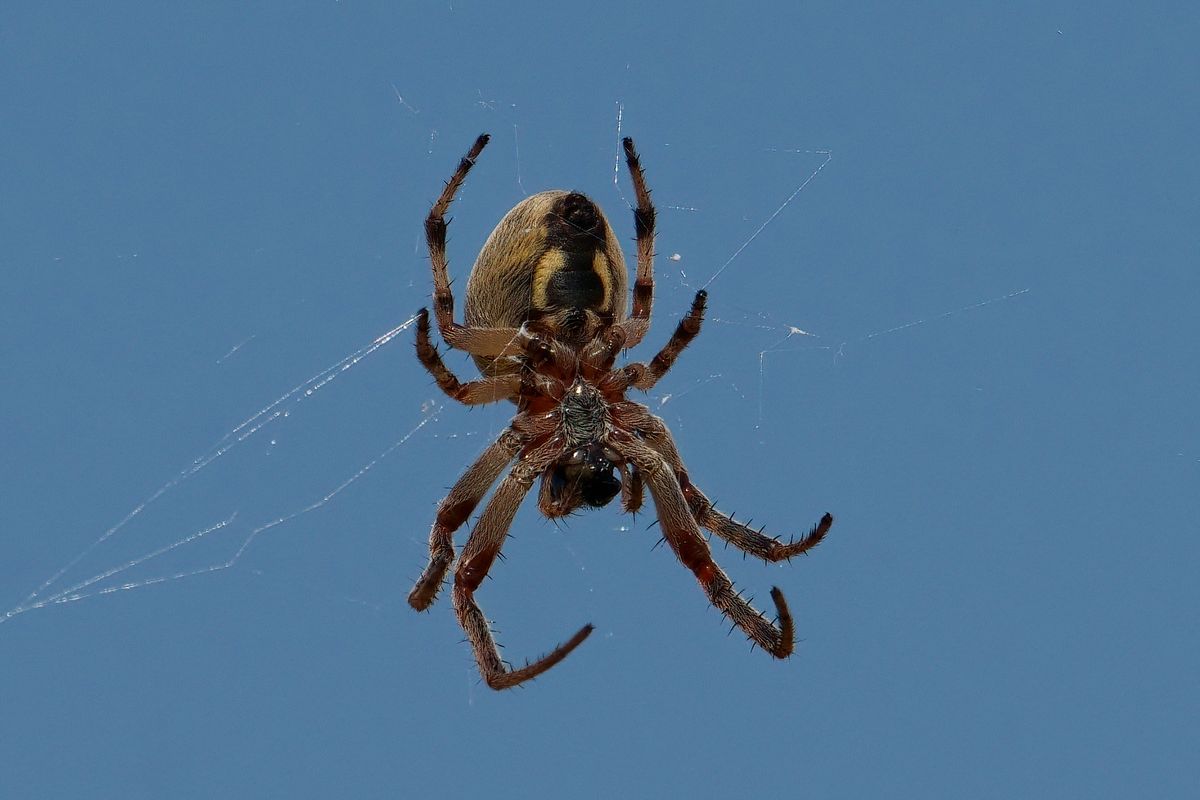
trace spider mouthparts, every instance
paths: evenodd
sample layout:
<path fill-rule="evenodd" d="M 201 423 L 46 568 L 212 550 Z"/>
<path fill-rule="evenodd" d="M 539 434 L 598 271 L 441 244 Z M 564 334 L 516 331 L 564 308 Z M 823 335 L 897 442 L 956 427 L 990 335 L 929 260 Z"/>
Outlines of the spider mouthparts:
<path fill-rule="evenodd" d="M 550 493 L 556 505 L 569 511 L 584 505 L 595 508 L 606 506 L 621 491 L 621 482 L 615 474 L 615 468 L 599 445 L 594 444 L 573 451 L 552 468 L 548 476 Z"/>
<path fill-rule="evenodd" d="M 592 476 L 589 480 L 585 481 L 581 487 L 584 502 L 595 508 L 605 507 L 620 492 L 621 484 L 612 472 Z"/>

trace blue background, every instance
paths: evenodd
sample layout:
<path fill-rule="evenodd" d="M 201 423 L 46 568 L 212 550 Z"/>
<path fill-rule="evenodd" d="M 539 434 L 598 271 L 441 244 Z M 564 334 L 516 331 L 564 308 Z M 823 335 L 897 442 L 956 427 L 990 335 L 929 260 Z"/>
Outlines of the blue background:
<path fill-rule="evenodd" d="M 0 36 L 0 239 L 4 441 L 0 458 L 0 612 L 0 794 L 6 797 L 371 797 L 454 796 L 1181 797 L 1197 786 L 1197 529 L 1200 428 L 1197 423 L 1200 19 L 1193 4 L 768 4 L 707 10 L 690 3 L 522 6 L 455 1 L 432 3 L 22 5 L 8 9 Z M 427 616 L 406 607 L 437 500 L 512 412 L 447 405 L 411 353 L 411 328 L 308 395 L 306 380 L 411 318 L 431 288 L 420 222 L 463 151 L 485 129 L 495 137 L 453 209 L 450 251 L 458 288 L 490 227 L 523 195 L 551 187 L 584 189 L 603 205 L 632 253 L 628 177 L 613 178 L 619 134 L 636 136 L 661 215 L 655 325 L 640 358 L 662 343 L 697 287 L 711 282 L 711 321 L 648 403 L 670 423 L 694 478 L 723 507 L 785 536 L 804 531 L 827 509 L 838 518 L 826 544 L 791 565 L 765 566 L 716 547 L 736 582 L 761 600 L 778 583 L 798 615 L 798 656 L 779 664 L 732 635 L 648 524 L 607 509 L 552 526 L 528 503 L 481 599 L 513 661 L 535 656 L 590 620 L 598 631 L 562 665 L 526 688 L 498 695 L 483 687 L 445 595 Z M 190 465 L 246 419 L 227 451 L 196 471 Z M 313 511 L 301 513 L 371 463 L 373 467 Z M 164 485 L 167 490 L 110 535 L 104 534 Z"/>

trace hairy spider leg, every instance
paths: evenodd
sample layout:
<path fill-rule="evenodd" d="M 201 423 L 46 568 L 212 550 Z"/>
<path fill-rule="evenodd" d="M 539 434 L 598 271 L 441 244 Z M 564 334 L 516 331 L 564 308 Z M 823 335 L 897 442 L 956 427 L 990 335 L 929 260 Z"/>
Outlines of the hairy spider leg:
<path fill-rule="evenodd" d="M 472 647 L 480 671 L 488 686 L 498 690 L 512 688 L 543 673 L 561 661 L 590 635 L 593 629 L 591 624 L 585 625 L 568 640 L 537 660 L 517 669 L 508 668 L 501 658 L 488 621 L 474 598 L 474 594 L 499 554 L 517 510 L 541 472 L 560 455 L 559 449 L 551 442 L 525 456 L 501 482 L 485 507 L 463 550 L 455 571 L 453 596 L 456 613 Z"/>
<path fill-rule="evenodd" d="M 453 534 L 468 518 L 491 487 L 522 447 L 522 438 L 510 428 L 504 431 L 476 460 L 462 475 L 439 505 L 429 537 L 430 561 L 409 594 L 408 601 L 415 610 L 426 610 L 433 603 L 454 560 Z"/>
<path fill-rule="evenodd" d="M 622 143 L 636 198 L 634 213 L 637 251 L 637 268 L 633 291 L 633 304 L 631 317 L 622 323 L 627 335 L 626 347 L 631 348 L 640 342 L 649 329 L 654 287 L 653 266 L 656 211 L 651 201 L 643 169 L 632 138 L 626 137 Z"/>
<path fill-rule="evenodd" d="M 756 644 L 780 660 L 791 655 L 794 645 L 794 623 L 782 593 L 777 587 L 770 590 L 780 625 L 776 627 L 735 590 L 730 580 L 712 558 L 710 549 L 690 511 L 674 472 L 663 457 L 631 435 L 625 434 L 614 438 L 614 443 L 622 455 L 630 459 L 641 473 L 654 502 L 664 539 L 682 563 L 693 572 L 712 604 L 724 614 Z"/>
<path fill-rule="evenodd" d="M 803 536 L 785 543 L 776 537 L 770 537 L 716 510 L 714 505 L 704 493 L 691 482 L 672 437 L 664 421 L 651 413 L 643 406 L 638 405 L 641 413 L 635 410 L 624 412 L 628 421 L 642 436 L 643 441 L 665 458 L 675 472 L 685 498 L 694 517 L 700 525 L 746 553 L 769 562 L 785 561 L 807 552 L 817 546 L 829 531 L 834 519 L 828 512 Z"/>
<path fill-rule="evenodd" d="M 515 355 L 521 351 L 517 339 L 518 330 L 513 328 L 488 328 L 463 326 L 454 321 L 454 299 L 450 283 L 446 245 L 447 224 L 445 215 L 469 172 L 490 138 L 487 134 L 481 134 L 458 166 L 431 209 L 425 223 L 425 229 L 434 282 L 433 299 L 434 312 L 441 335 L 448 346 L 474 355 L 487 356 Z"/>
<path fill-rule="evenodd" d="M 451 398 L 466 405 L 474 405 L 516 399 L 519 395 L 522 383 L 521 376 L 516 373 L 463 382 L 446 366 L 431 339 L 428 310 L 423 308 L 418 312 L 416 350 L 419 361 L 431 373 L 440 389 Z"/>
<path fill-rule="evenodd" d="M 682 352 L 700 332 L 706 305 L 707 292 L 701 290 L 695 295 L 689 313 L 682 318 L 669 341 L 648 363 L 630 363 L 621 370 L 630 387 L 645 391 L 651 389 L 671 368 Z"/>

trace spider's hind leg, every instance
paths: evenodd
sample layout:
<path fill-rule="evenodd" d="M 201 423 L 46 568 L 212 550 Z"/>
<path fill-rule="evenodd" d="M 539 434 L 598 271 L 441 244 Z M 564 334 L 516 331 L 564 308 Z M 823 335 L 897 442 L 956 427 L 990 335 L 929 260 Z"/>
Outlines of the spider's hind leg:
<path fill-rule="evenodd" d="M 445 215 L 469 172 L 490 138 L 486 133 L 478 137 L 469 151 L 462 159 L 428 214 L 425 223 L 426 240 L 430 256 L 434 288 L 433 294 L 434 306 L 438 327 L 448 345 L 455 346 L 453 339 L 462 328 L 454 319 L 454 298 L 451 291 L 446 250 L 447 225 Z"/>
<path fill-rule="evenodd" d="M 416 350 L 419 361 L 434 378 L 440 389 L 448 396 L 466 405 L 476 405 L 517 398 L 521 388 L 521 377 L 516 374 L 505 374 L 463 382 L 446 366 L 431 338 L 428 310 L 423 308 L 417 314 Z"/>
<path fill-rule="evenodd" d="M 654 290 L 653 265 L 656 212 L 650 198 L 650 191 L 647 186 L 644 172 L 632 138 L 623 139 L 623 146 L 636 200 L 634 214 L 637 248 L 637 267 L 633 290 L 633 306 L 631 316 L 622 323 L 628 336 L 626 347 L 631 348 L 641 341 L 649 327 Z"/>
<path fill-rule="evenodd" d="M 514 342 L 518 330 L 505 328 L 478 328 L 461 325 L 455 321 L 454 297 L 452 293 L 446 244 L 447 234 L 447 222 L 445 217 L 456 194 L 490 138 L 487 134 L 481 134 L 463 158 L 432 207 L 425 221 L 425 230 L 433 280 L 433 304 L 436 321 L 443 339 L 448 346 L 479 356 L 517 355 L 521 351 Z"/>

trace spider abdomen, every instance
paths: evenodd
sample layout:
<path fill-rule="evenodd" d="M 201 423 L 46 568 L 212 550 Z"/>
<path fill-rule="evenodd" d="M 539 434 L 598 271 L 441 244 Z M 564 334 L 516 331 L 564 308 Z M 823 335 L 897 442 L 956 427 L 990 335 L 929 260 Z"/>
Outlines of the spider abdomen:
<path fill-rule="evenodd" d="M 577 346 L 587 343 L 601 328 L 627 317 L 628 276 L 620 244 L 600 207 L 583 193 L 554 190 L 531 195 L 511 209 L 494 228 L 473 266 L 466 288 L 466 322 L 473 327 L 518 327 L 532 321 L 563 342 Z M 482 372 L 490 375 L 517 370 L 514 360 L 472 355 Z"/>

